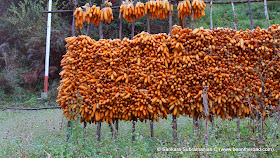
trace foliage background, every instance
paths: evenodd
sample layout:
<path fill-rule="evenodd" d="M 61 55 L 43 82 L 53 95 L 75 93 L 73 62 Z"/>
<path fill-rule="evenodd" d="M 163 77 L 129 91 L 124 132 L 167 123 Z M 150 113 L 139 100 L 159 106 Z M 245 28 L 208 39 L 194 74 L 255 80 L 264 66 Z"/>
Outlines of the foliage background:
<path fill-rule="evenodd" d="M 44 10 L 47 10 L 48 0 L 0 0 L 0 86 L 0 105 L 14 105 L 31 106 L 43 90 L 45 50 L 47 14 L 39 13 Z M 51 47 L 50 66 L 50 79 L 49 83 L 50 95 L 51 100 L 48 104 L 54 104 L 57 93 L 56 89 L 59 84 L 60 61 L 65 53 L 65 43 L 64 38 L 71 36 L 72 13 L 57 13 L 52 15 Z M 233 14 L 230 3 L 225 5 L 213 5 L 213 21 L 214 27 L 226 27 L 233 28 Z M 119 24 L 119 9 L 113 10 L 114 18 L 110 24 L 104 24 L 103 27 L 104 38 L 118 38 Z M 250 28 L 248 5 L 246 3 L 235 5 L 238 21 L 238 29 L 243 29 Z M 264 7 L 263 3 L 251 3 L 252 8 L 254 27 L 260 26 L 262 28 L 267 28 L 264 12 Z M 280 20 L 280 2 L 268 2 L 268 8 L 271 24 L 279 24 Z M 163 20 L 151 20 L 151 33 L 157 33 L 168 32 L 168 19 Z M 73 5 L 71 1 L 65 1 L 53 0 L 52 10 L 64 10 L 72 9 Z M 209 28 L 210 24 L 209 13 L 209 5 L 206 6 L 206 16 L 200 19 L 195 20 L 195 27 L 200 27 Z M 146 30 L 146 15 L 136 23 L 135 34 L 139 33 Z M 131 28 L 131 24 L 123 20 L 123 37 L 130 37 Z M 98 27 L 91 25 L 89 37 L 98 40 Z M 179 25 L 176 8 L 174 3 L 173 25 Z M 183 22 L 185 27 L 190 27 L 190 18 L 188 17 Z M 84 5 L 89 0 L 78 0 L 78 6 Z M 112 0 L 113 6 L 120 5 L 122 1 Z M 100 5 L 102 0 L 92 0 L 92 4 Z M 82 31 L 84 35 L 86 31 L 85 27 Z"/>

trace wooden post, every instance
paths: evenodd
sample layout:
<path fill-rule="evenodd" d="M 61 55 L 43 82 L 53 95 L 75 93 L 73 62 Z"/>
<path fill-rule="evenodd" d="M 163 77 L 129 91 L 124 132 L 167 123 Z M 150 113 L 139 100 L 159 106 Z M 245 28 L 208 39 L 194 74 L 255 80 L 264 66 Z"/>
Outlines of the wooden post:
<path fill-rule="evenodd" d="M 75 36 L 75 16 L 73 11 L 72 27 L 72 36 Z M 74 6 L 73 10 L 75 10 L 77 5 L 77 4 L 76 0 L 73 0 L 73 4 Z"/>
<path fill-rule="evenodd" d="M 100 19 L 99 28 L 99 38 L 102 39 L 103 39 L 102 25 L 102 21 Z"/>
<path fill-rule="evenodd" d="M 132 28 L 131 35 L 131 39 L 132 41 L 134 36 L 135 22 L 135 16 L 133 16 Z"/>
<path fill-rule="evenodd" d="M 64 115 L 62 115 L 62 119 L 60 129 L 61 130 L 63 125 Z"/>
<path fill-rule="evenodd" d="M 84 122 L 84 126 L 83 131 L 84 129 L 83 137 L 85 141 L 86 128 L 87 124 L 88 123 Z"/>
<path fill-rule="evenodd" d="M 279 110 L 280 106 L 280 97 L 278 100 L 278 107 L 277 105 L 276 110 L 277 114 L 279 114 L 280 108 Z M 280 120 L 280 116 L 278 120 L 276 120 L 277 126 L 278 126 Z"/>
<path fill-rule="evenodd" d="M 118 121 L 120 120 L 116 119 L 115 126 L 115 138 L 119 137 L 118 136 Z"/>
<path fill-rule="evenodd" d="M 68 130 L 71 126 L 71 123 L 69 119 L 67 126 L 67 132 Z M 67 133 L 66 138 L 67 143 L 70 137 L 70 133 Z"/>
<path fill-rule="evenodd" d="M 177 137 L 177 120 L 176 115 L 172 115 L 172 121 L 173 135 L 173 139 L 175 142 L 178 138 Z"/>
<path fill-rule="evenodd" d="M 203 100 L 205 115 L 206 119 L 205 138 L 206 149 L 210 148 L 209 147 L 208 139 L 209 137 L 209 129 L 208 125 L 209 115 L 209 110 L 208 103 L 207 94 L 207 90 L 208 86 L 204 86 L 203 93 Z M 208 150 L 207 149 L 206 156 L 208 158 L 209 158 Z"/>
<path fill-rule="evenodd" d="M 151 139 L 154 139 L 154 129 L 153 120 L 150 120 L 150 125 Z M 150 27 L 149 14 L 149 10 L 148 8 L 147 17 L 147 31 L 150 35 Z M 146 1 L 148 2 L 149 0 Z"/>
<path fill-rule="evenodd" d="M 194 29 L 194 11 L 192 7 L 191 20 L 191 25 L 193 31 Z"/>
<path fill-rule="evenodd" d="M 150 120 L 150 126 L 151 134 L 151 138 L 154 139 L 154 131 L 153 124 L 153 120 Z"/>
<path fill-rule="evenodd" d="M 133 40 L 135 27 L 135 18 L 136 18 L 134 14 L 133 18 L 132 29 L 131 36 L 131 40 Z M 134 0 L 133 4 L 135 8 L 137 1 L 138 0 Z"/>
<path fill-rule="evenodd" d="M 135 139 L 135 120 L 133 120 L 132 124 L 133 122 L 132 131 L 132 140 L 134 143 Z"/>
<path fill-rule="evenodd" d="M 181 28 L 183 29 L 184 27 L 183 20 L 181 19 L 179 19 Z"/>
<path fill-rule="evenodd" d="M 241 115 L 237 114 L 237 132 L 238 140 L 238 144 L 240 144 L 240 138 L 241 134 L 240 129 L 240 116 Z"/>
<path fill-rule="evenodd" d="M 234 6 L 233 0 L 231 0 L 231 3 L 234 16 L 234 29 L 237 30 L 237 18 Z"/>
<path fill-rule="evenodd" d="M 88 37 L 90 26 L 90 22 L 88 25 L 87 23 L 87 29 L 86 34 Z M 89 0 L 89 5 L 91 8 L 91 0 Z"/>
<path fill-rule="evenodd" d="M 182 28 L 183 30 L 184 26 L 183 22 L 184 18 L 183 19 L 179 18 L 181 28 Z M 178 6 L 179 0 L 178 2 L 177 0 L 177 8 Z M 178 12 L 178 14 L 179 14 L 179 13 Z"/>
<path fill-rule="evenodd" d="M 253 126 L 253 133 L 255 133 L 255 118 L 250 119 L 252 120 Z M 254 117 L 255 117 L 255 116 L 254 115 Z"/>
<path fill-rule="evenodd" d="M 261 129 L 261 114 L 258 113 L 257 117 L 258 115 L 257 120 L 258 118 L 257 122 L 258 120 L 258 126 L 257 124 L 258 128 L 258 133 L 259 141 L 261 141 L 262 137 L 261 132 L 262 134 Z"/>
<path fill-rule="evenodd" d="M 266 125 L 263 114 L 261 118 L 262 124 L 262 128 L 261 126 L 262 130 L 262 137 L 264 135 L 264 131 L 263 124 L 265 123 Z"/>
<path fill-rule="evenodd" d="M 172 3 L 171 5 L 171 0 L 169 0 L 169 9 L 170 7 L 169 14 L 169 33 L 172 37 L 172 20 L 171 7 Z"/>
<path fill-rule="evenodd" d="M 114 137 L 115 133 L 111 122 L 108 123 L 111 133 L 112 133 L 112 136 L 114 139 L 115 135 Z"/>
<path fill-rule="evenodd" d="M 213 4 L 212 0 L 210 2 L 210 28 L 212 31 L 213 27 L 212 14 L 212 2 Z"/>
<path fill-rule="evenodd" d="M 99 38 L 102 39 L 103 39 L 103 35 L 102 26 L 102 22 L 100 19 L 99 28 Z M 101 3 L 100 9 L 102 9 L 104 4 L 104 0 L 102 0 L 102 5 Z"/>
<path fill-rule="evenodd" d="M 119 35 L 119 39 L 122 40 L 122 21 L 123 19 L 121 11 L 120 13 L 120 22 Z"/>
<path fill-rule="evenodd" d="M 198 143 L 197 134 L 197 130 L 196 132 L 197 128 L 196 130 L 198 120 L 198 116 L 197 118 L 196 113 L 193 117 L 193 131 L 196 143 L 197 145 Z M 197 151 L 197 156 L 200 157 L 199 151 Z"/>
<path fill-rule="evenodd" d="M 151 138 L 154 139 L 154 129 L 153 126 L 154 128 L 153 124 L 153 120 L 150 120 L 150 124 Z M 149 10 L 148 8 L 147 17 L 147 31 L 150 35 L 150 27 L 149 14 Z M 149 0 L 146 1 L 148 2 Z"/>
<path fill-rule="evenodd" d="M 193 133 L 195 137 L 196 135 L 196 126 L 197 116 L 195 114 L 193 117 Z"/>
<path fill-rule="evenodd" d="M 268 27 L 270 27 L 269 16 L 267 8 L 267 0 L 264 0 L 264 7 L 266 19 Z"/>
<path fill-rule="evenodd" d="M 264 101 L 265 93 L 264 95 L 265 87 L 263 83 L 263 79 L 262 77 L 262 82 L 261 89 L 262 87 L 261 98 L 260 109 L 260 113 L 258 113 L 258 133 L 259 139 L 261 142 L 262 138 L 263 126 L 263 121 L 262 117 L 264 108 Z M 261 123 L 262 120 L 262 125 Z"/>
<path fill-rule="evenodd" d="M 98 121 L 97 128 L 97 133 L 98 139 L 97 139 L 100 144 L 101 140 L 101 121 L 102 120 Z"/>
<path fill-rule="evenodd" d="M 149 10 L 148 8 L 147 15 L 147 32 L 150 33 L 150 25 L 149 16 L 150 16 L 149 13 L 150 15 Z M 150 0 L 145 1 L 148 2 Z"/>
<path fill-rule="evenodd" d="M 150 33 L 150 27 L 149 14 L 149 10 L 147 13 L 147 32 Z"/>
<path fill-rule="evenodd" d="M 214 120 L 215 118 L 214 114 L 211 114 L 212 122 L 211 121 L 212 127 L 213 130 L 215 128 L 215 124 Z"/>
<path fill-rule="evenodd" d="M 248 4 L 249 12 L 250 20 L 251 30 L 253 30 L 253 24 L 252 17 L 252 13 L 251 9 L 250 0 L 248 0 Z"/>

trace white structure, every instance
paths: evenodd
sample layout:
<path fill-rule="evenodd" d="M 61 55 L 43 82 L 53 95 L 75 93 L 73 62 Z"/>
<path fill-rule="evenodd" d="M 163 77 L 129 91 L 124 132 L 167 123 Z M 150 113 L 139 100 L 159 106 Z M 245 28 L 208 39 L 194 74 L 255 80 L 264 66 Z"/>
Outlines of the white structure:
<path fill-rule="evenodd" d="M 49 69 L 49 64 L 50 48 L 50 44 L 51 28 L 51 13 L 48 13 L 47 30 L 46 46 L 46 50 L 45 65 L 45 73 L 44 90 L 43 97 L 47 98 L 48 87 L 48 83 Z M 48 11 L 51 11 L 52 9 L 52 0 L 49 0 Z"/>

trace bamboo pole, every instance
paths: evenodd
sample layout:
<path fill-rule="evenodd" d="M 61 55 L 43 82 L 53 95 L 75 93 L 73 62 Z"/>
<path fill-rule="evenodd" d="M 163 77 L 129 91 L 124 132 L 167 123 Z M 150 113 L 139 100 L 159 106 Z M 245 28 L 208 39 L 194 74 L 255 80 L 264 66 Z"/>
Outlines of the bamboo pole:
<path fill-rule="evenodd" d="M 231 0 L 231 4 L 234 16 L 234 27 L 236 31 L 237 29 L 237 18 L 234 6 L 233 0 Z"/>
<path fill-rule="evenodd" d="M 250 0 L 248 0 L 248 7 L 249 11 L 250 21 L 251 30 L 253 30 L 253 24 L 252 17 L 252 13 L 251 9 Z"/>
<path fill-rule="evenodd" d="M 210 148 L 209 147 L 208 139 L 209 137 L 209 127 L 208 123 L 209 119 L 209 110 L 207 96 L 207 90 L 208 86 L 204 86 L 203 93 L 203 100 L 205 115 L 206 119 L 205 130 L 205 139 L 206 149 Z M 206 156 L 208 158 L 209 158 L 209 154 L 207 149 Z"/>
<path fill-rule="evenodd" d="M 270 27 L 269 14 L 268 15 L 267 4 L 267 0 L 264 0 L 264 7 L 266 19 L 268 27 Z"/>
<path fill-rule="evenodd" d="M 169 0 L 169 9 L 170 7 L 169 14 L 169 33 L 172 37 L 172 20 L 171 7 L 171 0 Z"/>
<path fill-rule="evenodd" d="M 211 0 L 210 3 L 210 28 L 212 31 L 213 27 L 212 14 L 212 7 L 213 1 Z"/>

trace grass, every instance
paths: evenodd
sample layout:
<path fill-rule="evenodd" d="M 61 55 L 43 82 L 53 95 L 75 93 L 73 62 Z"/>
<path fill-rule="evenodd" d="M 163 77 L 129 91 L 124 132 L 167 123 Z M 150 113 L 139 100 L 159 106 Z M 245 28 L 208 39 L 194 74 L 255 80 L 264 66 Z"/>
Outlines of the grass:
<path fill-rule="evenodd" d="M 14 86 L 15 92 L 11 93 L 12 94 L 6 93 L 4 91 L 1 86 L 0 88 L 0 110 L 9 107 L 18 107 L 33 108 L 42 107 L 53 106 L 57 106 L 56 100 L 58 92 L 57 89 L 60 83 L 59 80 L 55 80 L 50 83 L 48 95 L 49 97 L 48 99 L 44 99 L 42 96 L 41 92 L 37 91 L 33 91 L 20 87 L 16 85 Z"/>
<path fill-rule="evenodd" d="M 205 148 L 204 135 L 204 129 L 205 121 L 198 130 L 198 136 L 193 135 L 192 118 L 182 116 L 178 118 L 178 141 L 174 142 L 172 139 L 171 116 L 166 120 L 162 120 L 154 123 L 155 135 L 155 140 L 153 141 L 149 138 L 150 134 L 149 123 L 139 122 L 136 123 L 136 140 L 133 144 L 131 140 L 132 123 L 121 121 L 119 124 L 119 135 L 118 139 L 112 139 L 112 135 L 107 123 L 102 123 L 102 132 L 101 130 L 102 140 L 100 146 L 97 141 L 95 124 L 88 125 L 84 131 L 83 124 L 77 122 L 72 122 L 72 128 L 67 130 L 67 120 L 63 118 L 61 110 L 58 109 L 54 110 L 28 111 L 12 111 L 10 110 L 0 111 L 0 157 L 45 157 L 43 149 L 49 153 L 51 152 L 53 157 L 196 157 L 198 153 L 189 151 L 185 152 L 165 151 L 157 151 L 158 147 L 178 148 L 189 147 Z M 226 120 L 224 121 L 219 118 L 215 118 L 215 128 L 210 125 L 209 136 L 209 147 L 213 149 L 224 148 L 248 148 L 267 147 L 274 148 L 276 152 L 249 152 L 215 151 L 209 152 L 210 157 L 276 157 L 280 155 L 279 146 L 280 142 L 279 137 L 279 131 L 280 127 L 279 120 L 279 116 L 267 119 L 264 126 L 264 138 L 262 143 L 258 145 L 257 129 L 253 132 L 250 126 L 253 126 L 251 119 L 243 119 L 240 121 L 241 133 L 241 139 L 238 143 L 236 128 L 236 120 Z M 65 140 L 67 133 L 71 134 L 69 141 Z M 205 157 L 205 152 L 200 152 L 201 156 Z"/>

